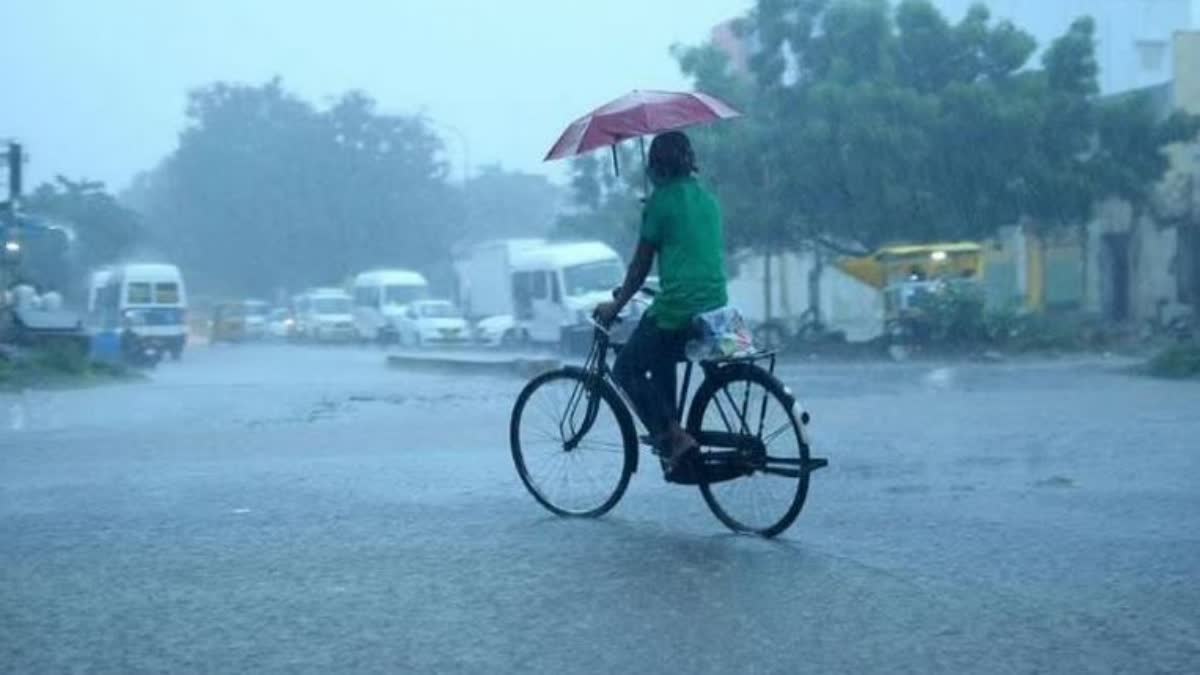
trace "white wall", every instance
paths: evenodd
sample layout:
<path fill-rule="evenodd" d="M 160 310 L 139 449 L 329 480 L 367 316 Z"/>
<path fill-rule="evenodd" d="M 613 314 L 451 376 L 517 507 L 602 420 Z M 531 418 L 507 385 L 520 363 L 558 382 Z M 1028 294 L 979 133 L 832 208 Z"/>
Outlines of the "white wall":
<path fill-rule="evenodd" d="M 883 332 L 883 296 L 879 290 L 845 273 L 828 261 L 823 267 L 820 285 L 822 318 L 829 329 L 844 331 L 848 340 L 858 342 L 876 338 Z M 814 263 L 812 254 L 791 252 L 772 256 L 772 320 L 798 318 L 809 306 L 808 278 Z M 752 323 L 762 322 L 767 317 L 764 289 L 764 258 L 760 255 L 735 255 L 736 273 L 730 277 L 728 289 L 731 305 L 735 307 Z"/>
<path fill-rule="evenodd" d="M 1089 226 L 1086 256 L 1088 269 L 1086 276 L 1088 282 L 1085 291 L 1085 307 L 1090 311 L 1104 314 L 1103 279 L 1105 272 L 1102 251 L 1102 237 L 1107 233 L 1130 232 L 1129 289 L 1130 319 L 1140 323 L 1156 318 L 1161 301 L 1166 301 L 1164 310 L 1169 316 L 1178 311 L 1178 285 L 1175 266 L 1177 243 L 1177 229 L 1160 227 L 1144 215 L 1137 224 L 1132 222 L 1132 210 L 1128 204 L 1115 200 L 1109 200 L 1098 207 L 1096 217 Z"/>

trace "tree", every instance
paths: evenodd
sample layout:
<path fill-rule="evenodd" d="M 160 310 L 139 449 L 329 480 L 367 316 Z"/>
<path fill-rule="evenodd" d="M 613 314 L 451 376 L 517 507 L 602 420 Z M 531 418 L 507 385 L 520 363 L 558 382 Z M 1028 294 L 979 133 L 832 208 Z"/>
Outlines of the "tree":
<path fill-rule="evenodd" d="M 136 212 L 124 206 L 97 181 L 73 180 L 58 175 L 54 181 L 42 184 L 33 191 L 24 202 L 32 221 L 26 235 L 27 245 L 23 264 L 24 276 L 40 284 L 72 295 L 80 288 L 87 271 L 116 262 L 134 253 L 144 244 L 145 230 L 141 216 Z"/>
<path fill-rule="evenodd" d="M 360 92 L 348 92 L 323 111 L 289 93 L 278 79 L 256 86 L 217 83 L 192 92 L 187 109 L 188 124 L 176 150 L 155 169 L 139 179 L 127 197 L 146 213 L 156 237 L 200 287 L 210 292 L 270 294 L 278 290 L 341 282 L 351 274 L 373 265 L 404 266 L 436 273 L 448 265 L 450 245 L 461 236 L 463 208 L 460 192 L 447 183 L 441 142 L 421 117 L 380 114 L 371 98 Z"/>
<path fill-rule="evenodd" d="M 870 250 L 886 242 L 988 237 L 999 227 L 1029 217 L 1049 228 L 1086 221 L 1093 203 L 1107 196 L 1140 199 L 1164 175 L 1163 147 L 1196 133 L 1187 115 L 1158 121 L 1142 98 L 1115 106 L 1099 101 L 1093 20 L 1081 17 L 1044 52 L 1040 71 L 1028 67 L 1037 45 L 1031 36 L 1008 22 L 994 22 L 985 6 L 976 4 L 958 24 L 952 24 L 927 0 L 902 0 L 894 8 L 885 0 L 760 0 L 736 25 L 746 44 L 755 46 L 748 73 L 736 73 L 712 45 L 675 50 L 681 67 L 700 89 L 729 96 L 747 112 L 747 118 L 702 132 L 705 160 L 730 214 L 731 239 L 762 248 L 816 241 L 845 251 Z"/>
<path fill-rule="evenodd" d="M 474 241 L 491 238 L 546 237 L 554 228 L 559 210 L 566 198 L 564 191 L 544 176 L 504 170 L 500 165 L 483 166 L 468 182 L 463 195 L 467 211 L 464 236 Z"/>
<path fill-rule="evenodd" d="M 571 209 L 560 216 L 552 233 L 554 237 L 572 239 L 592 239 L 606 242 L 620 252 L 627 254 L 633 250 L 639 226 L 644 170 L 639 159 L 627 145 L 617 147 L 620 175 L 615 174 L 608 159 L 603 153 L 595 152 L 574 158 L 571 162 Z"/>

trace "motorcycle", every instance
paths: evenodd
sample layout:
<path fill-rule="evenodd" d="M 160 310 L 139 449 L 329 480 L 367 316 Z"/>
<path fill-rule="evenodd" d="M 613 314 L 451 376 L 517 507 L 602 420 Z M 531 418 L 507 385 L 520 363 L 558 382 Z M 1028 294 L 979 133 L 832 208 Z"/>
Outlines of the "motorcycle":
<path fill-rule="evenodd" d="M 146 339 L 136 333 L 131 326 L 127 326 L 122 333 L 120 341 L 123 361 L 131 367 L 152 369 L 156 367 L 164 356 L 162 348 L 154 342 Z"/>

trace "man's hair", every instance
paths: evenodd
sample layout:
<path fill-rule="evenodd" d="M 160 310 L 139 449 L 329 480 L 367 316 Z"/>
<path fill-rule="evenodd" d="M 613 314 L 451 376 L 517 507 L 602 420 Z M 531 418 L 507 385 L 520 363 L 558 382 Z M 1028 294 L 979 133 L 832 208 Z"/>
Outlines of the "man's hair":
<path fill-rule="evenodd" d="M 688 176 L 697 171 L 694 152 L 688 137 L 681 131 L 671 131 L 656 136 L 651 143 L 648 160 L 648 170 L 656 177 L 668 180 Z"/>

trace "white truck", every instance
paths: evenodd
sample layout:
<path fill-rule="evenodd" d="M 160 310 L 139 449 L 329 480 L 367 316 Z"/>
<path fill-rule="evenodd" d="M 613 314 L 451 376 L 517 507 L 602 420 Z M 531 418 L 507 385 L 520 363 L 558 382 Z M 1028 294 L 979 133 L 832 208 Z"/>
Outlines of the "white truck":
<path fill-rule="evenodd" d="M 597 304 L 611 297 L 611 292 L 623 279 L 624 265 L 615 251 L 602 242 L 549 242 L 533 239 L 487 241 L 470 248 L 455 261 L 460 303 L 468 316 L 477 321 L 477 339 L 487 344 L 516 344 L 525 343 L 567 345 L 591 336 L 588 317 Z"/>

